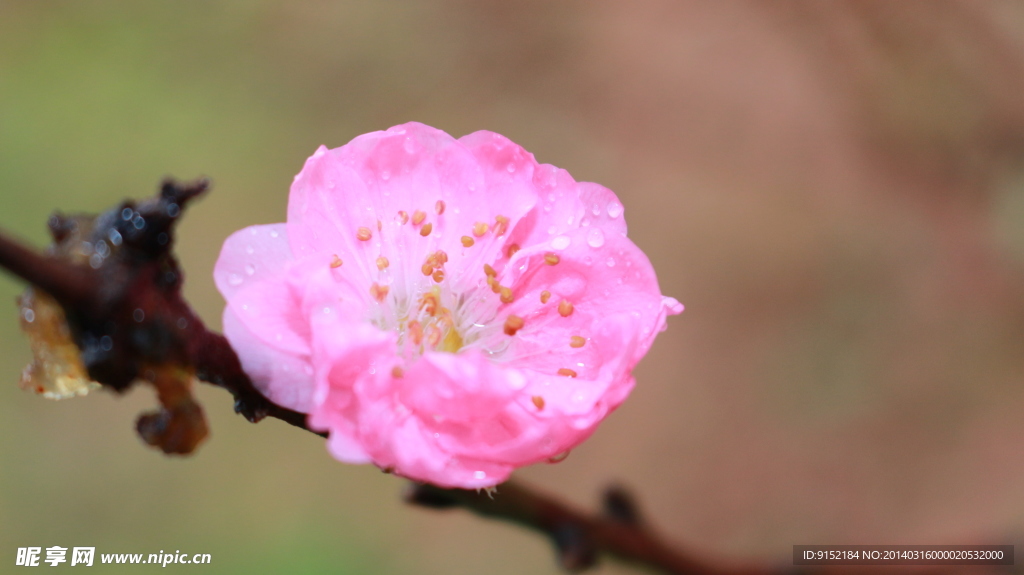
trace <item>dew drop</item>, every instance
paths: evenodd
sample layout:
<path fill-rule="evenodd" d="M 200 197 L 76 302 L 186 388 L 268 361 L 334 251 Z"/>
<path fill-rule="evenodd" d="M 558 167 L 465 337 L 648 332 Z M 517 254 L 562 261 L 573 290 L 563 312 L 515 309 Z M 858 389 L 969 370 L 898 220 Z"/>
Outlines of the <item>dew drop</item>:
<path fill-rule="evenodd" d="M 246 252 L 247 254 L 252 255 L 254 252 L 255 251 L 253 246 L 252 245 L 248 245 L 246 248 Z"/>
<path fill-rule="evenodd" d="M 548 230 L 548 234 L 551 235 L 555 234 L 557 230 L 556 226 L 550 226 Z"/>
<path fill-rule="evenodd" d="M 615 265 L 615 261 L 613 257 L 609 257 L 606 262 L 606 265 L 609 267 L 614 267 Z"/>
<path fill-rule="evenodd" d="M 330 314 L 331 312 L 331 308 L 329 307 L 324 307 L 323 309 L 323 313 L 326 314 Z"/>
<path fill-rule="evenodd" d="M 474 474 L 474 478 L 479 479 L 481 480 L 486 478 L 486 473 L 483 471 L 475 471 Z"/>
<path fill-rule="evenodd" d="M 617 218 L 622 215 L 623 209 L 622 205 L 616 202 L 612 202 L 608 204 L 607 209 L 608 216 L 612 218 Z"/>
<path fill-rule="evenodd" d="M 240 285 L 244 281 L 241 275 L 233 273 L 229 275 L 228 280 L 229 285 L 236 286 Z"/>
<path fill-rule="evenodd" d="M 406 152 L 412 154 L 415 150 L 415 145 L 413 140 L 411 137 L 407 137 L 403 143 L 403 147 Z"/>
<path fill-rule="evenodd" d="M 584 259 L 584 261 L 585 265 L 590 266 L 592 265 L 593 261 L 591 257 L 590 256 L 586 256 Z"/>
<path fill-rule="evenodd" d="M 271 230 L 269 234 L 271 238 L 276 238 L 279 236 L 279 232 L 278 232 L 275 230 Z"/>
<path fill-rule="evenodd" d="M 386 181 L 390 179 L 391 175 L 390 171 L 388 170 L 383 170 L 380 175 L 381 175 L 381 179 L 385 180 Z"/>
<path fill-rule="evenodd" d="M 546 212 L 550 212 L 552 208 L 552 206 L 550 205 L 545 205 L 542 209 Z"/>
<path fill-rule="evenodd" d="M 547 198 L 549 202 L 554 202 L 556 198 L 555 194 L 553 192 L 548 194 Z"/>
<path fill-rule="evenodd" d="M 516 171 L 516 167 L 513 163 L 509 163 L 506 168 L 509 173 L 513 173 Z"/>
<path fill-rule="evenodd" d="M 598 228 L 594 228 L 588 233 L 587 240 L 588 245 L 593 248 L 598 248 L 605 244 L 604 243 L 605 239 L 602 231 Z"/>
<path fill-rule="evenodd" d="M 250 276 L 254 274 L 256 270 L 255 266 L 252 264 L 247 264 L 245 267 L 245 271 L 247 275 L 251 275 Z"/>
<path fill-rule="evenodd" d="M 592 209 L 592 212 L 594 216 L 599 216 L 600 214 L 600 208 L 598 205 L 594 205 Z"/>
<path fill-rule="evenodd" d="M 553 249 L 561 251 L 569 247 L 571 243 L 571 237 L 564 235 L 560 235 L 551 240 L 551 245 Z"/>
<path fill-rule="evenodd" d="M 27 309 L 27 308 L 23 310 L 22 315 L 26 322 L 30 323 L 34 322 L 35 316 L 35 312 L 31 309 Z"/>

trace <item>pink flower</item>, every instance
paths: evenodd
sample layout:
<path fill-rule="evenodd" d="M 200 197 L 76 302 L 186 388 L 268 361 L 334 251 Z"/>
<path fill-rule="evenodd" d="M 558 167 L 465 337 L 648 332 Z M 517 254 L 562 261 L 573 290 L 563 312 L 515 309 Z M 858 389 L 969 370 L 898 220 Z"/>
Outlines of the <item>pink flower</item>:
<path fill-rule="evenodd" d="M 630 372 L 665 326 L 665 316 L 683 311 L 679 302 L 661 295 L 650 261 L 627 237 L 622 206 L 612 191 L 596 184 L 576 182 L 566 171 L 536 162 L 532 155 L 502 136 L 482 130 L 459 139 L 425 125 L 412 123 L 359 137 L 338 149 L 318 148 L 292 183 L 286 224 L 255 226 L 234 233 L 224 244 L 214 276 L 228 304 L 224 314 L 224 331 L 259 390 L 276 403 L 306 413 L 311 428 L 329 432 L 328 450 L 342 462 L 374 464 L 402 476 L 447 487 L 480 488 L 503 482 L 515 468 L 555 457 L 580 443 L 627 397 L 635 382 Z"/>

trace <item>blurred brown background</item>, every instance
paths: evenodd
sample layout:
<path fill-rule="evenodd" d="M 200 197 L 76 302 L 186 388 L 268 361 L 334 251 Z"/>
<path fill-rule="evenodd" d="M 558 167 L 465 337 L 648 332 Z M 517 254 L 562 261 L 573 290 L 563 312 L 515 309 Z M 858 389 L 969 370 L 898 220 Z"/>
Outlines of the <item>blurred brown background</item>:
<path fill-rule="evenodd" d="M 236 228 L 283 220 L 290 179 L 320 143 L 336 148 L 361 133 L 416 119 L 458 136 L 483 128 L 503 133 L 547 162 L 616 190 L 625 205 L 632 238 L 651 256 L 665 292 L 687 304 L 635 373 L 640 381 L 631 399 L 564 463 L 521 470 L 516 476 L 588 507 L 613 479 L 636 489 L 652 521 L 673 539 L 708 557 L 789 563 L 793 543 L 1024 543 L 1024 4 L 992 1 L 813 2 L 611 1 L 513 2 L 53 1 L 0 0 L 0 226 L 42 246 L 45 219 L 52 209 L 97 211 L 127 196 L 149 195 L 162 175 L 214 177 L 215 191 L 184 218 L 178 250 L 188 276 L 186 293 L 209 323 L 217 327 L 223 305 L 210 276 L 222 240 Z M 143 446 L 133 433 L 135 415 L 155 402 L 146 388 L 119 399 L 107 393 L 55 403 L 24 393 L 15 386 L 29 353 L 9 302 L 0 334 L 0 564 L 12 565 L 17 546 L 96 546 L 99 552 L 211 552 L 210 573 L 556 573 L 548 543 L 530 533 L 464 515 L 408 509 L 398 501 L 402 482 L 371 468 L 336 464 L 317 439 L 272 420 L 253 426 L 233 414 L 227 393 L 205 388 L 199 392 L 212 423 L 212 439 L 191 459 L 168 458 Z M 23 286 L 3 275 L 0 300 L 11 302 Z M 611 563 L 604 572 L 629 572 Z"/>

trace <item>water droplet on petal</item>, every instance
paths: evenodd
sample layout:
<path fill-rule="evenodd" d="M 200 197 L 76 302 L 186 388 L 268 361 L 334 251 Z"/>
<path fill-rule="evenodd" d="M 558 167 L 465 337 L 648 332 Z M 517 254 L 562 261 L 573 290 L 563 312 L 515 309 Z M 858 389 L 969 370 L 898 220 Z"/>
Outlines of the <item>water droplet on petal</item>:
<path fill-rule="evenodd" d="M 615 266 L 615 262 L 614 258 L 610 257 L 609 257 L 606 262 L 606 265 L 609 267 L 613 267 Z"/>
<path fill-rule="evenodd" d="M 601 247 L 604 243 L 605 239 L 602 231 L 598 228 L 594 228 L 588 233 L 587 240 L 588 245 L 593 248 L 597 248 Z"/>
<path fill-rule="evenodd" d="M 254 249 L 252 245 L 248 245 L 246 248 L 246 253 L 251 255 L 252 254 L 254 253 Z"/>
<path fill-rule="evenodd" d="M 228 283 L 232 286 L 236 286 L 240 285 L 243 281 L 242 275 L 232 273 L 228 277 Z"/>
<path fill-rule="evenodd" d="M 599 206 L 598 205 L 594 205 L 592 209 L 592 212 L 594 216 L 599 216 L 601 211 Z"/>
<path fill-rule="evenodd" d="M 326 185 L 329 189 L 333 189 L 335 186 L 335 184 L 333 180 L 328 180 Z"/>
<path fill-rule="evenodd" d="M 551 235 L 555 234 L 557 230 L 556 226 L 550 226 L 548 230 L 548 234 Z"/>
<path fill-rule="evenodd" d="M 509 163 L 506 168 L 509 173 L 513 173 L 516 171 L 516 167 L 513 163 Z"/>
<path fill-rule="evenodd" d="M 612 218 L 617 218 L 622 214 L 623 210 L 623 206 L 616 202 L 612 202 L 608 204 L 607 209 L 608 216 Z"/>
<path fill-rule="evenodd" d="M 591 266 L 593 261 L 591 257 L 590 256 L 586 256 L 584 259 L 584 261 L 585 265 L 590 266 Z"/>
<path fill-rule="evenodd" d="M 383 170 L 380 175 L 382 179 L 386 181 L 390 179 L 391 175 L 390 171 L 388 170 Z"/>
<path fill-rule="evenodd" d="M 252 264 L 247 264 L 245 267 L 245 271 L 247 275 L 251 275 L 250 276 L 254 274 L 256 270 L 255 266 Z"/>
<path fill-rule="evenodd" d="M 271 230 L 269 234 L 271 236 L 269 237 L 275 238 L 279 237 L 279 232 L 275 230 Z"/>
<path fill-rule="evenodd" d="M 474 477 L 475 479 L 479 479 L 481 480 L 486 478 L 486 473 L 483 471 L 475 471 L 474 473 Z"/>
<path fill-rule="evenodd" d="M 553 249 L 558 250 L 563 250 L 569 247 L 571 243 L 571 237 L 564 235 L 559 235 L 551 241 L 551 245 Z"/>

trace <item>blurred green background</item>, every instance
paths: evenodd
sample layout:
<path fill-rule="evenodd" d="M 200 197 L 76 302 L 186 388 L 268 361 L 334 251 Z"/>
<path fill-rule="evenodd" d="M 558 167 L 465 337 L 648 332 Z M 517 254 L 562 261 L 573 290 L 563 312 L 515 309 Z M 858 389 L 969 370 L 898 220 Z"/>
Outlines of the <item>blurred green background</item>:
<path fill-rule="evenodd" d="M 600 489 L 614 480 L 637 490 L 652 522 L 672 539 L 707 558 L 788 563 L 793 543 L 1024 543 L 1024 9 L 1019 2 L 765 2 L 591 1 L 540 2 L 26 1 L 0 0 L 0 227 L 42 247 L 50 211 L 99 211 L 126 197 L 146 197 L 164 175 L 213 177 L 214 192 L 190 209 L 180 229 L 178 252 L 187 276 L 186 294 L 209 324 L 218 328 L 223 304 L 210 275 L 223 238 L 246 225 L 283 221 L 290 179 L 319 144 L 337 147 L 359 134 L 415 119 L 459 136 L 483 128 L 503 133 L 547 162 L 616 190 L 625 205 L 632 238 L 651 256 L 664 291 L 687 304 L 636 372 L 639 382 L 632 398 L 562 464 L 525 469 L 516 475 L 580 505 L 594 506 Z M 149 389 L 53 402 L 20 391 L 15 383 L 29 356 L 12 301 L 23 285 L 1 276 L 0 343 L 0 571 L 8 572 L 18 546 L 96 546 L 99 553 L 210 552 L 213 566 L 170 568 L 218 573 L 557 573 L 547 542 L 527 532 L 464 515 L 411 509 L 400 503 L 401 480 L 330 459 L 320 440 L 273 420 L 254 425 L 233 414 L 228 394 L 204 387 L 198 391 L 213 428 L 210 440 L 191 458 L 168 458 L 142 445 L 133 432 L 135 416 L 156 403 Z M 94 573 L 145 571 L 155 567 L 92 567 Z M 606 564 L 603 572 L 629 572 L 623 565 Z"/>

